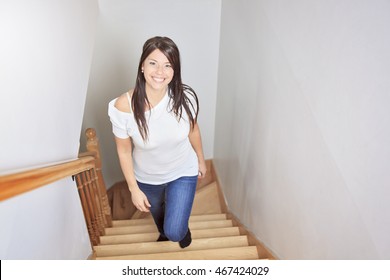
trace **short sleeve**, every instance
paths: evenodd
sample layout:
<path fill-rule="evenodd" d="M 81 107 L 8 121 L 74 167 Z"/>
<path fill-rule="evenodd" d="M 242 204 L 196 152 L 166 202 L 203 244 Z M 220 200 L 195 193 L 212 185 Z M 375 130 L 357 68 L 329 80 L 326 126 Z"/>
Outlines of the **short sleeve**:
<path fill-rule="evenodd" d="M 122 112 L 120 111 L 114 106 L 117 99 L 113 99 L 115 100 L 110 101 L 108 107 L 108 113 L 110 120 L 112 124 L 112 130 L 114 135 L 119 138 L 124 139 L 129 138 L 129 134 L 128 132 L 127 125 L 129 114 L 129 113 Z"/>

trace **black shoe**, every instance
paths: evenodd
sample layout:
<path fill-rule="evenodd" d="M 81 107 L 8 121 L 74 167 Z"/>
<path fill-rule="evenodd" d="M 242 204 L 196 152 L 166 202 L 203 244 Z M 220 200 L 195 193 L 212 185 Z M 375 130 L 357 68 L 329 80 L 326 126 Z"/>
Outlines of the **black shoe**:
<path fill-rule="evenodd" d="M 166 241 L 170 240 L 165 236 L 165 235 L 160 233 L 159 238 L 158 236 L 157 242 Z"/>
<path fill-rule="evenodd" d="M 188 229 L 186 236 L 180 241 L 179 240 L 179 244 L 181 248 L 185 248 L 189 246 L 190 245 L 192 241 L 191 234 L 190 230 Z"/>

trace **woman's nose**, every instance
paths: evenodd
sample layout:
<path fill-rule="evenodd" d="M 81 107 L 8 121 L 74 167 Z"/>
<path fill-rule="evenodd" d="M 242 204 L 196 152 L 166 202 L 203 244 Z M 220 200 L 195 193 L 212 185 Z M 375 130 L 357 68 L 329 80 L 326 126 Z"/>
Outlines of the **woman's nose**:
<path fill-rule="evenodd" d="M 159 65 L 158 65 L 156 70 L 158 74 L 159 73 L 163 73 L 164 71 L 163 66 Z"/>

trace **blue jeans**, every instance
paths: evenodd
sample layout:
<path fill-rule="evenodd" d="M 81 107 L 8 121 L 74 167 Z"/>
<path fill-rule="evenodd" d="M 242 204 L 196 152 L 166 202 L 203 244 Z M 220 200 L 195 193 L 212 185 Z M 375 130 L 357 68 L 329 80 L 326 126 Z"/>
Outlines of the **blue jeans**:
<path fill-rule="evenodd" d="M 197 176 L 185 176 L 161 185 L 152 185 L 139 182 L 137 183 L 142 192 L 146 195 L 151 206 L 150 210 L 158 230 L 162 236 L 166 236 L 170 240 L 176 242 L 181 241 L 187 233 L 188 229 L 188 223 L 194 199 L 197 182 Z"/>

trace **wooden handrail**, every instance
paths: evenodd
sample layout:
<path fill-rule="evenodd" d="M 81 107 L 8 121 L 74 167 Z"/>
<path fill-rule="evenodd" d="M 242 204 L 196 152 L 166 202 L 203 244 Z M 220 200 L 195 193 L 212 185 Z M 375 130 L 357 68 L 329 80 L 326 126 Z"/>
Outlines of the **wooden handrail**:
<path fill-rule="evenodd" d="M 28 192 L 51 183 L 59 180 L 79 173 L 92 168 L 95 166 L 95 158 L 92 156 L 84 156 L 84 157 L 60 164 L 55 164 L 45 167 L 25 171 L 7 175 L 0 176 L 0 201 Z"/>
<path fill-rule="evenodd" d="M 87 152 L 79 153 L 79 158 L 71 161 L 60 163 L 54 163 L 48 166 L 36 168 L 30 170 L 17 172 L 13 174 L 0 175 L 0 201 L 2 201 L 49 184 L 67 177 L 73 176 L 73 178 L 76 182 L 91 243 L 94 246 L 100 244 L 100 236 L 104 235 L 104 227 L 112 227 L 112 219 L 111 212 L 101 168 L 102 164 L 101 162 L 99 142 L 94 129 L 90 128 L 86 130 L 87 142 Z"/>

